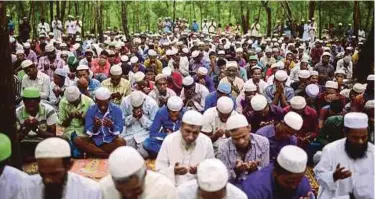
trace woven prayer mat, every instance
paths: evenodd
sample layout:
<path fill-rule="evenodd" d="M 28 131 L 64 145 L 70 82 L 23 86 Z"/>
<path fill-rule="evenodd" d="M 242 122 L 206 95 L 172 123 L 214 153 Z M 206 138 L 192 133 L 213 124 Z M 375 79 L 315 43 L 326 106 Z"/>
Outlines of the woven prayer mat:
<path fill-rule="evenodd" d="M 313 169 L 312 167 L 307 167 L 307 169 L 305 175 L 308 179 L 310 183 L 310 185 L 314 192 L 317 193 L 319 186 L 319 185 L 316 179 L 314 174 Z"/>

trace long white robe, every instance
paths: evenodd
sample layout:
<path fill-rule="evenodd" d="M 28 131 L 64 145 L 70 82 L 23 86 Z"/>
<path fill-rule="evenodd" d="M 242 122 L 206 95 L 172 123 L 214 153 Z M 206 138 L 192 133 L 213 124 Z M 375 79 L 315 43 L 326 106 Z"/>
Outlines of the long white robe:
<path fill-rule="evenodd" d="M 368 143 L 368 149 L 365 158 L 354 160 L 349 157 L 345 151 L 345 145 L 346 137 L 329 144 L 324 147 L 320 161 L 313 170 L 320 185 L 318 195 L 318 199 L 328 199 L 340 196 L 344 196 L 353 191 L 355 198 L 367 199 L 374 198 L 374 146 L 372 143 Z M 345 167 L 345 170 L 351 170 L 352 176 L 348 178 L 334 182 L 333 178 L 333 174 L 338 163 L 341 167 Z"/>
<path fill-rule="evenodd" d="M 61 39 L 62 33 L 63 28 L 62 23 L 60 20 L 56 20 L 52 21 L 52 27 L 54 35 L 54 37 L 57 41 L 57 39 Z"/>
<path fill-rule="evenodd" d="M 182 166 L 186 166 L 187 167 L 192 166 L 196 166 L 204 160 L 207 159 L 214 158 L 214 153 L 212 143 L 210 138 L 205 135 L 200 133 L 197 138 L 194 145 L 187 149 L 185 148 L 183 139 L 180 131 L 177 131 L 167 136 L 163 142 L 155 163 L 156 171 L 160 172 L 170 178 L 176 186 L 193 179 L 197 176 L 189 173 L 182 175 L 175 175 L 174 170 L 175 164 L 178 163 Z"/>
<path fill-rule="evenodd" d="M 27 184 L 28 182 L 28 175 L 25 173 L 15 168 L 9 166 L 5 166 L 3 172 L 0 176 L 0 198 L 3 199 L 15 199 L 18 193 L 22 186 L 22 184 Z"/>
<path fill-rule="evenodd" d="M 140 195 L 139 199 L 176 199 L 176 190 L 174 184 L 170 180 L 170 179 L 161 174 L 148 170 L 145 179 L 144 189 L 142 194 Z M 101 179 L 99 183 L 101 188 L 103 192 L 103 199 L 122 199 L 121 193 L 117 191 L 110 175 L 109 175 Z"/>
<path fill-rule="evenodd" d="M 177 193 L 178 199 L 199 199 L 198 196 L 198 185 L 197 180 L 192 180 L 183 184 L 177 188 Z M 247 199 L 247 197 L 245 193 L 241 190 L 235 186 L 229 183 L 227 183 L 226 188 L 226 194 L 224 198 L 225 199 Z"/>
<path fill-rule="evenodd" d="M 63 199 L 102 199 L 102 193 L 100 187 L 98 183 L 92 180 L 71 172 L 68 172 L 68 177 L 64 193 Z M 40 175 L 34 175 L 29 177 L 31 183 L 24 183 L 21 190 L 20 190 L 18 195 L 18 199 L 44 199 L 44 185 L 42 179 Z"/>

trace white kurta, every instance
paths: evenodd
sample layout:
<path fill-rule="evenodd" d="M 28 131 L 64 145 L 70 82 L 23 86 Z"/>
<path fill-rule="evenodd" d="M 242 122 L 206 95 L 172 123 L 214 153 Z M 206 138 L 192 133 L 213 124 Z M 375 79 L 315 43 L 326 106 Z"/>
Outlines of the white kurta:
<path fill-rule="evenodd" d="M 170 179 L 161 174 L 148 170 L 145 178 L 145 182 L 142 195 L 137 199 L 176 199 L 176 190 L 174 185 Z M 121 193 L 117 191 L 110 175 L 109 175 L 101 179 L 99 183 L 101 188 L 103 192 L 103 199 L 122 199 Z"/>
<path fill-rule="evenodd" d="M 265 89 L 269 84 L 267 83 L 262 79 L 261 78 L 258 84 L 257 84 L 253 82 L 252 78 L 251 78 L 245 82 L 245 85 L 248 81 L 249 82 L 255 85 L 258 85 L 260 94 L 263 94 Z"/>
<path fill-rule="evenodd" d="M 50 27 L 49 24 L 45 22 L 46 23 L 41 24 L 43 23 L 39 23 L 37 29 L 39 34 L 45 33 L 43 34 L 47 35 L 50 31 Z"/>
<path fill-rule="evenodd" d="M 346 195 L 350 192 L 354 192 L 355 198 L 367 199 L 374 198 L 374 146 L 372 143 L 368 143 L 368 150 L 365 158 L 354 160 L 350 158 L 345 151 L 345 145 L 346 137 L 329 144 L 324 147 L 320 161 L 313 170 L 320 185 L 318 195 L 318 199 L 328 199 Z M 337 164 L 352 172 L 352 176 L 348 178 L 334 182 L 333 178 L 333 174 L 336 168 Z"/>
<path fill-rule="evenodd" d="M 176 186 L 193 179 L 197 176 L 189 173 L 182 175 L 175 175 L 174 168 L 176 163 L 180 163 L 180 166 L 196 166 L 204 160 L 207 159 L 214 158 L 214 153 L 212 143 L 210 138 L 203 134 L 199 134 L 195 142 L 195 146 L 193 146 L 188 149 L 185 148 L 183 139 L 180 131 L 177 131 L 167 136 L 163 142 L 155 163 L 156 171 L 160 172 L 168 177 L 173 181 Z"/>
<path fill-rule="evenodd" d="M 27 184 L 28 182 L 28 175 L 25 173 L 19 170 L 9 166 L 5 166 L 3 172 L 0 176 L 0 198 L 3 199 L 15 199 L 17 194 L 21 188 L 23 184 Z"/>
<path fill-rule="evenodd" d="M 76 29 L 76 22 L 74 21 L 69 21 L 69 20 L 65 22 L 65 27 L 67 34 L 75 34 L 77 30 Z"/>
<path fill-rule="evenodd" d="M 199 199 L 198 196 L 198 185 L 197 180 L 192 180 L 183 184 L 177 188 L 177 193 L 178 199 Z M 245 193 L 241 190 L 235 186 L 229 183 L 227 183 L 226 188 L 226 194 L 224 198 L 222 199 L 247 199 L 247 197 Z"/>
<path fill-rule="evenodd" d="M 64 193 L 63 199 L 102 199 L 102 193 L 100 187 L 98 183 L 92 180 L 71 172 L 68 172 L 68 177 Z M 42 199 L 44 198 L 43 194 L 44 186 L 42 179 L 40 175 L 34 175 L 29 177 L 31 182 L 23 184 L 22 188 L 19 192 L 18 199 Z"/>
<path fill-rule="evenodd" d="M 61 39 L 62 33 L 61 33 L 63 29 L 62 22 L 59 20 L 56 21 L 55 19 L 53 22 L 52 20 L 52 27 L 54 35 L 54 38 L 57 39 Z"/>

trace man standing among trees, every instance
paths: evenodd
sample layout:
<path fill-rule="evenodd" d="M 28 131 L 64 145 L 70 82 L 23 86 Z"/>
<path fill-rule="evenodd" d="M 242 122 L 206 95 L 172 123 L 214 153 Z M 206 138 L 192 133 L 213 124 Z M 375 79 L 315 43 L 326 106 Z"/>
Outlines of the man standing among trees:
<path fill-rule="evenodd" d="M 250 32 L 252 37 L 256 37 L 258 36 L 260 32 L 260 28 L 259 19 L 257 18 L 255 18 L 254 22 L 251 26 L 250 28 Z"/>

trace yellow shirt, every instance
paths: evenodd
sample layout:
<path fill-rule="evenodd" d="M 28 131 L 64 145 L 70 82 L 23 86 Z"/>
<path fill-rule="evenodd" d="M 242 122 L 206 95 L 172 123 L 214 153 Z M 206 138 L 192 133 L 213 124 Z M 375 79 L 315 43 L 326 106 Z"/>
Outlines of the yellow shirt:
<path fill-rule="evenodd" d="M 157 74 L 161 73 L 163 68 L 162 64 L 160 60 L 156 59 L 155 62 L 156 60 L 156 69 L 155 67 L 156 71 L 156 75 Z M 149 67 L 151 65 L 150 63 L 150 59 L 146 59 L 148 60 L 145 60 L 144 65 L 145 67 Z"/>
<path fill-rule="evenodd" d="M 111 80 L 110 78 L 105 80 L 100 84 L 104 87 L 108 88 L 111 93 L 120 93 L 122 97 L 121 99 L 112 99 L 112 102 L 119 105 L 121 102 L 122 98 L 126 96 L 130 94 L 131 92 L 131 86 L 129 81 L 123 78 L 121 78 L 120 82 L 117 86 L 113 86 L 112 82 L 111 84 Z"/>

